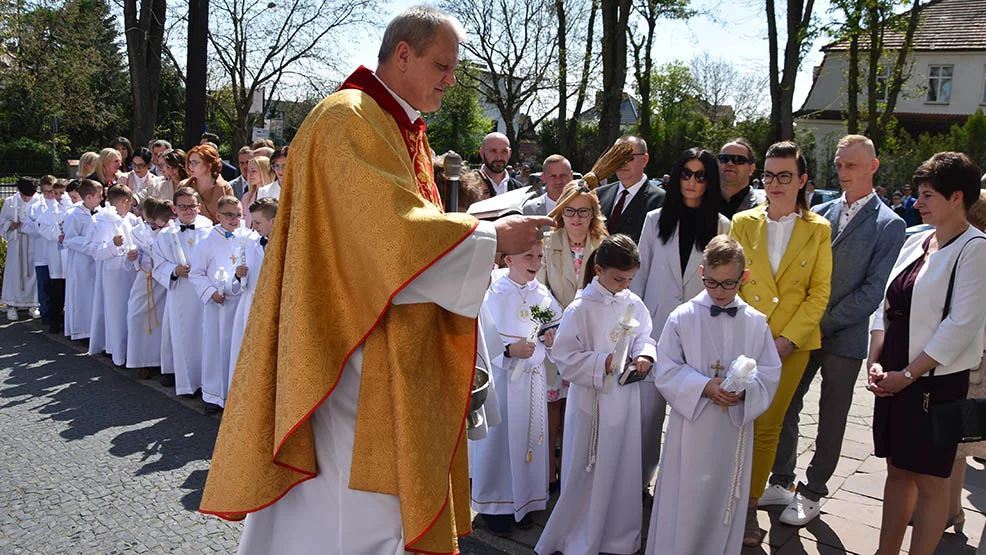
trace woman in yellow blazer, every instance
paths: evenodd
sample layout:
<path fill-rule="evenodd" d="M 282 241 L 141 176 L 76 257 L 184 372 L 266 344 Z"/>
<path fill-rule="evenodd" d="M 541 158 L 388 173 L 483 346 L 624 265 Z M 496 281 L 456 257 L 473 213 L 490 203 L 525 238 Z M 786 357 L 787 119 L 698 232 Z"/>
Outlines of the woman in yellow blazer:
<path fill-rule="evenodd" d="M 798 147 L 792 141 L 771 145 L 765 156 L 763 179 L 767 195 L 767 204 L 734 215 L 730 235 L 742 244 L 751 276 L 739 291 L 743 300 L 766 315 L 783 363 L 782 376 L 770 408 L 755 421 L 750 500 L 743 544 L 750 546 L 759 545 L 763 538 L 756 517 L 757 501 L 762 494 L 774 459 L 785 414 L 806 367 L 811 351 L 821 347 L 819 324 L 829 300 L 832 263 L 830 226 L 828 220 L 809 211 L 805 189 L 808 177 L 805 160 Z"/>

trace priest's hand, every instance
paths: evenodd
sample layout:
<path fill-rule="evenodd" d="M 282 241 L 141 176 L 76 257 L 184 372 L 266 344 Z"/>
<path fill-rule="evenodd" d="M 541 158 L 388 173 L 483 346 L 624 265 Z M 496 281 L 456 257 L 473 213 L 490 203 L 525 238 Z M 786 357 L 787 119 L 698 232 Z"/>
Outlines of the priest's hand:
<path fill-rule="evenodd" d="M 539 216 L 528 216 L 512 215 L 497 220 L 493 223 L 497 233 L 497 251 L 509 255 L 525 252 L 531 248 L 543 235 L 541 228 L 545 226 L 551 226 L 555 222 L 550 218 Z"/>
<path fill-rule="evenodd" d="M 177 265 L 174 271 L 175 275 L 180 278 L 188 278 L 190 270 L 190 266 L 184 265 L 186 266 Z"/>
<path fill-rule="evenodd" d="M 221 294 L 217 291 L 212 294 L 212 298 L 215 303 L 220 305 L 224 303 L 225 298 L 225 294 Z"/>
<path fill-rule="evenodd" d="M 544 332 L 543 336 L 543 340 L 546 347 L 551 348 L 553 344 L 555 337 L 557 328 L 552 328 Z"/>
<path fill-rule="evenodd" d="M 721 388 L 724 378 L 712 378 L 707 383 L 704 389 L 704 395 L 717 405 L 725 407 L 734 406 L 739 404 L 741 400 L 739 395 L 727 391 Z"/>
<path fill-rule="evenodd" d="M 534 353 L 536 347 L 534 343 L 528 342 L 525 338 L 509 345 L 508 346 L 510 357 L 514 358 L 525 359 L 530 358 Z"/>
<path fill-rule="evenodd" d="M 648 373 L 651 368 L 652 364 L 651 360 L 648 358 L 643 356 L 639 356 L 634 358 L 633 362 L 636 366 L 636 372 L 639 374 L 644 375 Z"/>
<path fill-rule="evenodd" d="M 244 265 L 240 265 L 242 266 L 237 266 L 235 270 L 235 277 L 237 278 L 241 278 L 246 277 L 246 276 L 248 272 L 248 267 Z"/>
<path fill-rule="evenodd" d="M 123 245 L 123 238 L 121 235 L 117 235 L 113 237 L 113 244 L 118 247 Z"/>

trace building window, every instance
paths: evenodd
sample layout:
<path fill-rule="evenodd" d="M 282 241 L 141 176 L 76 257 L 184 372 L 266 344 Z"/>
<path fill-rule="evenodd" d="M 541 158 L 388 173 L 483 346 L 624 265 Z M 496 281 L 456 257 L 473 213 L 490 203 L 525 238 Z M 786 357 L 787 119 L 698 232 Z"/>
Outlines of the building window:
<path fill-rule="evenodd" d="M 926 101 L 929 103 L 948 104 L 950 100 L 950 94 L 953 71 L 953 65 L 931 65 L 929 69 L 928 91 Z"/>
<path fill-rule="evenodd" d="M 981 104 L 982 104 L 986 105 L 986 68 L 984 68 L 983 90 L 982 93 Z"/>
<path fill-rule="evenodd" d="M 878 102 L 887 102 L 888 98 L 889 72 L 888 68 L 882 66 L 876 76 L 876 98 Z"/>

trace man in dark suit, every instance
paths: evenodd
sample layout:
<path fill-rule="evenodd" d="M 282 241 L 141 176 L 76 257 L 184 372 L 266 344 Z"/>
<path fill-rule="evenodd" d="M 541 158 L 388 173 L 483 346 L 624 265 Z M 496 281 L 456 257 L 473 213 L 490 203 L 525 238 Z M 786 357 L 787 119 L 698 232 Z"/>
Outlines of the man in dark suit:
<path fill-rule="evenodd" d="M 787 504 L 779 520 L 789 525 L 803 526 L 819 515 L 821 498 L 828 495 L 827 481 L 831 478 L 838 462 L 855 383 L 867 353 L 869 318 L 883 299 L 885 285 L 905 239 L 905 222 L 882 202 L 873 188 L 873 177 L 879 166 L 873 143 L 864 135 L 848 135 L 839 141 L 835 159 L 836 170 L 844 193 L 842 197 L 816 206 L 812 210 L 828 219 L 831 226 L 833 264 L 830 300 L 820 323 L 822 347 L 813 351 L 802 379 L 786 414 L 768 489 L 760 499 L 760 504 Z M 818 370 L 823 374 L 814 454 L 806 472 L 806 480 L 798 485 L 795 494 L 790 491 L 795 479 L 799 416 L 805 395 Z"/>
<path fill-rule="evenodd" d="M 809 207 L 813 207 L 817 205 L 822 203 L 823 199 L 821 193 L 816 193 L 815 189 L 816 189 L 814 181 L 809 179 L 806 186 L 806 199 L 808 203 Z"/>
<path fill-rule="evenodd" d="M 494 132 L 487 135 L 481 144 L 480 155 L 483 160 L 480 173 L 487 185 L 490 197 L 524 187 L 522 183 L 516 179 L 510 177 L 507 166 L 512 153 L 508 138 L 501 133 Z"/>
<path fill-rule="evenodd" d="M 647 144 L 641 137 L 633 135 L 625 135 L 616 140 L 617 144 L 624 142 L 632 143 L 634 150 L 633 158 L 617 171 L 618 182 L 599 187 L 596 191 L 602 213 L 607 219 L 607 228 L 611 234 L 622 233 L 629 236 L 638 244 L 646 213 L 662 206 L 666 192 L 650 182 L 644 171 L 649 159 Z"/>
<path fill-rule="evenodd" d="M 731 220 L 737 212 L 745 211 L 765 202 L 765 195 L 763 191 L 751 187 L 750 178 L 756 167 L 756 160 L 752 144 L 746 138 L 738 137 L 729 141 L 722 146 L 717 157 L 720 173 L 722 201 L 719 212 Z"/>

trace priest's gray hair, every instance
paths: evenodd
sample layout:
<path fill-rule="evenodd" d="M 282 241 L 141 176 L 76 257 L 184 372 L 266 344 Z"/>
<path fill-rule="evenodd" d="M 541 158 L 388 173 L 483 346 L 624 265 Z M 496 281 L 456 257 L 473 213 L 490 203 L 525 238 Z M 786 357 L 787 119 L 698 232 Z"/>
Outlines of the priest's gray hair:
<path fill-rule="evenodd" d="M 446 26 L 454 32 L 459 42 L 466 42 L 466 33 L 460 22 L 453 16 L 435 8 L 421 5 L 409 8 L 396 16 L 387 26 L 378 55 L 378 63 L 384 63 L 391 57 L 400 42 L 405 42 L 419 55 L 429 48 L 436 32 L 441 26 Z"/>

